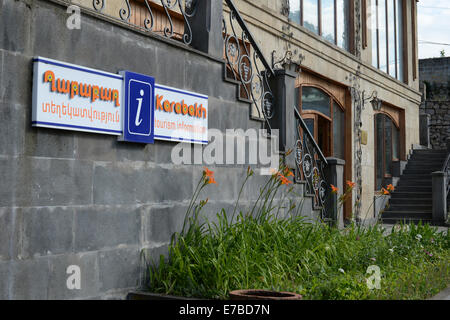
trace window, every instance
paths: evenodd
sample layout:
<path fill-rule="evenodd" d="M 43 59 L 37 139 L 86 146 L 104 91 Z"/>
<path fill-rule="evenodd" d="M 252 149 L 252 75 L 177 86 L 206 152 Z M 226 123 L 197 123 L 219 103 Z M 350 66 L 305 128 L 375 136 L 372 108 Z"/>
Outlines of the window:
<path fill-rule="evenodd" d="M 350 35 L 349 29 L 350 21 L 350 0 L 289 0 L 290 8 L 289 19 L 298 23 L 313 32 L 321 36 L 328 41 L 348 51 L 349 51 Z"/>
<path fill-rule="evenodd" d="M 372 45 L 372 65 L 377 68 L 387 73 L 398 80 L 403 81 L 403 54 L 402 50 L 403 46 L 403 0 L 371 0 L 371 23 Z"/>
<path fill-rule="evenodd" d="M 337 102 L 334 98 L 324 91 L 319 88 L 305 85 L 298 88 L 301 92 L 300 112 L 308 128 L 321 149 L 325 156 L 333 156 L 341 159 L 345 159 L 345 115 L 344 110 Z"/>
<path fill-rule="evenodd" d="M 399 129 L 388 115 L 381 113 L 375 114 L 375 141 L 376 149 L 375 153 L 376 165 L 375 172 L 376 170 L 376 189 L 379 190 L 388 183 L 387 179 L 391 178 L 392 174 L 392 161 L 399 159 L 400 149 L 400 137 Z"/>

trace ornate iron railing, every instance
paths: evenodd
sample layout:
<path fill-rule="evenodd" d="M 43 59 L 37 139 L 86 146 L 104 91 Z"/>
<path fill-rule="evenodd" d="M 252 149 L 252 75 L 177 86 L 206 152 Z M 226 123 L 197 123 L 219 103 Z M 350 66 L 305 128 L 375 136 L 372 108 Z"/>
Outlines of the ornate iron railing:
<path fill-rule="evenodd" d="M 247 101 L 253 105 L 252 112 L 252 117 L 264 120 L 270 131 L 269 121 L 274 115 L 274 96 L 269 84 L 269 78 L 275 75 L 273 70 L 265 58 L 260 48 L 232 0 L 225 0 L 229 10 L 224 10 L 223 25 L 224 53 L 224 58 L 226 59 L 225 78 L 240 84 L 240 89 L 239 98 Z"/>
<path fill-rule="evenodd" d="M 127 23 L 144 31 L 151 32 L 162 35 L 167 38 L 171 38 L 182 41 L 185 45 L 190 45 L 193 37 L 190 19 L 195 16 L 198 0 L 119 0 L 123 3 L 119 8 L 117 13 L 111 15 L 111 10 L 107 10 L 106 5 L 111 2 L 104 0 L 92 0 L 92 8 L 98 12 L 104 13 L 111 17 Z"/>
<path fill-rule="evenodd" d="M 295 175 L 296 182 L 305 181 L 306 193 L 314 196 L 314 204 L 316 208 L 320 207 L 322 220 L 326 219 L 326 214 L 325 201 L 329 187 L 324 174 L 324 169 L 328 163 L 321 150 L 300 114 L 296 107 L 294 105 L 295 120 L 296 124 L 295 128 L 296 132 L 295 159 L 297 169 Z"/>

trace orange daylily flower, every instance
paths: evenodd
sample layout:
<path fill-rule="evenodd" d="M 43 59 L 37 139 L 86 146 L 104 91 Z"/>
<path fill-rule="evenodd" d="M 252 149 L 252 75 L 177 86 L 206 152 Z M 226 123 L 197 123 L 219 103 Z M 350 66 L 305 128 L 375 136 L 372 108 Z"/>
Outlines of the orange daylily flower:
<path fill-rule="evenodd" d="M 288 185 L 292 183 L 292 181 L 291 181 L 285 177 L 281 177 L 283 178 L 280 178 L 282 185 Z"/>
<path fill-rule="evenodd" d="M 278 174 L 276 174 L 278 178 L 282 185 L 288 185 L 292 183 L 289 179 L 279 172 L 276 173 Z"/>
<path fill-rule="evenodd" d="M 287 168 L 285 175 L 286 177 L 290 177 L 290 176 L 294 177 L 294 175 L 292 171 L 288 169 Z"/>
<path fill-rule="evenodd" d="M 330 184 L 332 191 L 332 193 L 337 194 L 339 189 L 332 184 Z"/>
<path fill-rule="evenodd" d="M 395 189 L 393 185 L 391 184 L 390 183 L 387 187 L 387 189 L 389 192 L 393 192 Z"/>
<path fill-rule="evenodd" d="M 213 177 L 214 176 L 214 172 L 210 170 L 206 167 L 204 167 L 204 175 L 209 178 Z"/>
<path fill-rule="evenodd" d="M 381 191 L 383 195 L 388 195 L 391 193 L 389 191 L 384 188 L 382 188 Z"/>
<path fill-rule="evenodd" d="M 210 170 L 206 167 L 204 167 L 204 169 L 203 174 L 206 179 L 206 183 L 209 184 L 217 184 L 214 177 L 214 172 Z"/>
<path fill-rule="evenodd" d="M 357 184 L 351 181 L 347 181 L 346 184 L 347 182 L 348 187 L 352 188 Z"/>

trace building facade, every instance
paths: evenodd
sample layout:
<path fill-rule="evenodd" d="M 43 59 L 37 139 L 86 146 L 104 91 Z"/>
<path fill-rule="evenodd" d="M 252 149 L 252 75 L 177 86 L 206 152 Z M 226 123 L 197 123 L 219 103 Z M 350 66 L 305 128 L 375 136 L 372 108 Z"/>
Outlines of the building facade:
<path fill-rule="evenodd" d="M 37 126 L 33 114 L 34 66 L 40 60 L 73 70 L 84 70 L 121 79 L 117 72 L 126 70 L 154 77 L 157 86 L 208 98 L 209 145 L 183 144 L 190 150 L 211 153 L 209 146 L 217 141 L 213 128 L 231 140 L 244 136 L 248 145 L 251 131 L 263 129 L 279 139 L 277 143 L 263 135 L 279 151 L 295 174 L 294 185 L 299 212 L 313 220 L 356 220 L 363 223 L 372 223 L 377 213 L 372 205 L 376 192 L 393 180 L 395 164 L 406 160 L 413 146 L 419 144 L 419 107 L 421 98 L 417 76 L 416 0 L 308 0 L 162 1 L 128 0 L 124 1 L 0 0 L 0 146 L 0 299 L 58 299 L 123 298 L 128 291 L 141 286 L 145 265 L 141 257 L 158 259 L 160 254 L 166 254 L 172 233 L 181 229 L 190 200 L 202 173 L 204 162 L 173 163 L 174 142 L 157 140 L 152 144 L 124 143 L 115 136 Z M 227 148 L 222 156 L 227 162 L 209 164 L 219 185 L 209 187 L 201 196 L 210 200 L 204 210 L 211 220 L 221 208 L 232 210 L 240 195 L 239 209 L 245 212 L 253 205 L 268 176 L 257 174 L 240 190 L 249 164 L 259 173 L 266 167 L 251 161 L 252 151 L 241 162 Z M 329 183 L 343 191 L 346 179 L 357 183 L 343 213 L 337 212 L 336 199 L 330 194 Z M 78 266 L 81 273 L 81 288 L 68 288 L 69 266 Z"/>

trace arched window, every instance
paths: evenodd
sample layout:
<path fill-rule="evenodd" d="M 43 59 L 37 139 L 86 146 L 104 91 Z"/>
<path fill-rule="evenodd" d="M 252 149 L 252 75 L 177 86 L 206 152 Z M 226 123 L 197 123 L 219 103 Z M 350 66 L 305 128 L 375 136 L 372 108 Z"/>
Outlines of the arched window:
<path fill-rule="evenodd" d="M 336 100 L 330 94 L 319 88 L 305 85 L 300 87 L 301 95 L 300 111 L 305 122 L 325 156 L 333 156 L 340 159 L 345 159 L 345 117 L 344 110 Z"/>
<path fill-rule="evenodd" d="M 400 151 L 400 133 L 399 128 L 392 118 L 386 114 L 382 113 L 379 113 L 375 115 L 375 169 L 376 184 L 375 182 L 376 191 L 381 189 L 381 188 L 389 183 L 392 176 L 392 161 L 399 159 Z"/>

